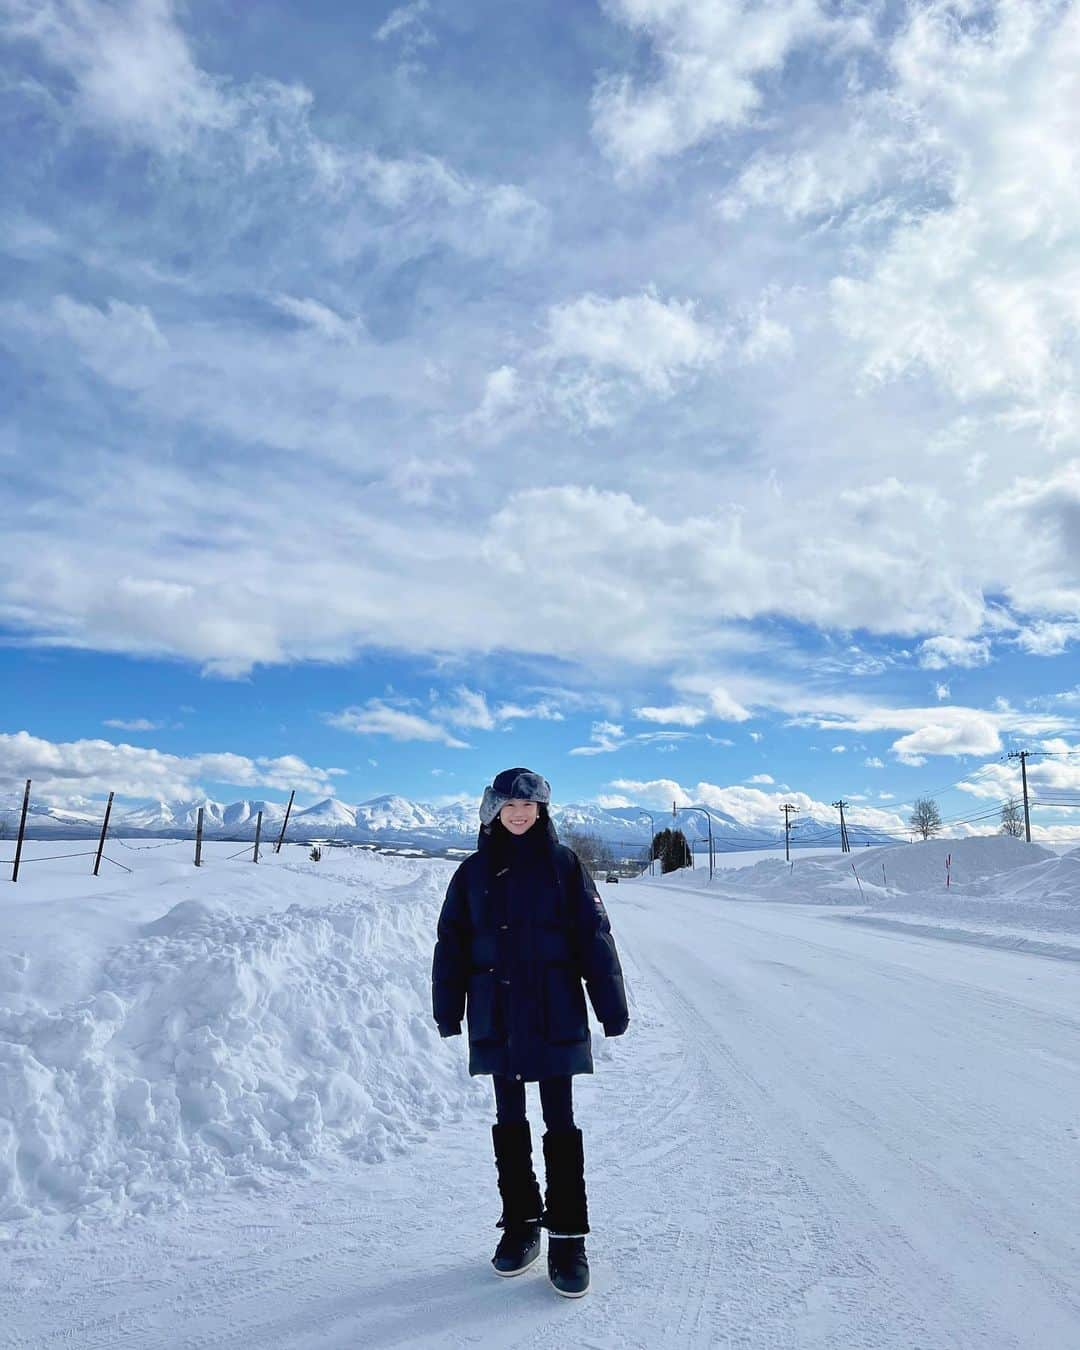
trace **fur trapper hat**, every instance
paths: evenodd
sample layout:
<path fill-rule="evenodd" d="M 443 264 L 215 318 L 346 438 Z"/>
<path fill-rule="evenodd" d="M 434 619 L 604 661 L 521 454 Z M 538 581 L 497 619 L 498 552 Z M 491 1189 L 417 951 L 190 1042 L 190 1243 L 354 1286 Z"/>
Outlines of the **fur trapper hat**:
<path fill-rule="evenodd" d="M 550 804 L 551 792 L 549 783 L 540 775 L 524 767 L 517 767 L 502 771 L 494 778 L 493 783 L 485 788 L 479 811 L 481 821 L 484 828 L 490 828 L 503 806 L 512 800 L 533 801 L 542 805 Z"/>

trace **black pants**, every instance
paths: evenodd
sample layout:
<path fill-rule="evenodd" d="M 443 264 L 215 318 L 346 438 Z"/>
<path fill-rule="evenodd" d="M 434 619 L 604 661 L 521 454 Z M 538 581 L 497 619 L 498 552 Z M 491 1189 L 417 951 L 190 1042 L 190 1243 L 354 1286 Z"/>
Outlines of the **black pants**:
<path fill-rule="evenodd" d="M 574 1128 L 572 1089 L 572 1076 L 567 1075 L 539 1079 L 540 1100 L 545 1125 L 548 1130 L 564 1130 Z M 526 1098 L 524 1082 L 493 1074 L 493 1078 L 498 1124 L 506 1124 L 526 1121 Z"/>

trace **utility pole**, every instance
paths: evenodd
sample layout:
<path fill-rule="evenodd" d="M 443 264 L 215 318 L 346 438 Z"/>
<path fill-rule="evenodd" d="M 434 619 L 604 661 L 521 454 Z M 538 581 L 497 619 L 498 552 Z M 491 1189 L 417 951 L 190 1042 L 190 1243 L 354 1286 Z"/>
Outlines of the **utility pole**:
<path fill-rule="evenodd" d="M 851 851 L 844 815 L 844 810 L 849 804 L 842 799 L 832 803 L 834 808 L 838 808 L 840 813 L 840 824 L 841 852 L 846 853 Z"/>
<path fill-rule="evenodd" d="M 786 861 L 790 862 L 790 818 L 792 813 L 798 813 L 798 808 L 791 804 L 784 804 L 779 808 L 785 815 L 785 857 Z"/>
<path fill-rule="evenodd" d="M 1028 788 L 1026 770 L 1026 760 L 1031 752 L 1023 749 L 1023 751 L 1009 752 L 1007 758 L 1012 759 L 1019 759 L 1021 764 L 1025 826 L 1025 834 L 1026 842 L 1031 843 L 1030 814 Z"/>
<path fill-rule="evenodd" d="M 649 848 L 649 872 L 650 876 L 655 875 L 654 870 L 654 843 L 656 835 L 655 821 L 652 814 L 644 809 L 638 808 L 639 814 L 649 818 L 651 830 Z"/>

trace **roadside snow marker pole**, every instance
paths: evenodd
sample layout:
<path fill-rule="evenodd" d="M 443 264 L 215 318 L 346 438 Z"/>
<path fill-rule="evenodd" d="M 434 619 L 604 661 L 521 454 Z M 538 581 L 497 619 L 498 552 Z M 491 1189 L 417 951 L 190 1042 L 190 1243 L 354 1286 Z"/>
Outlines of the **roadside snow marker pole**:
<path fill-rule="evenodd" d="M 280 833 L 275 848 L 275 853 L 280 853 L 290 815 L 293 802 L 295 795 L 295 789 L 290 794 L 290 796 Z"/>
<path fill-rule="evenodd" d="M 883 887 L 887 887 L 887 881 L 885 865 L 886 864 L 882 863 L 883 883 Z"/>
<path fill-rule="evenodd" d="M 17 883 L 20 864 L 22 847 L 24 839 L 31 784 L 31 780 L 26 780 L 25 788 L 13 867 L 12 881 Z"/>
<path fill-rule="evenodd" d="M 951 884 L 951 851 L 947 856 L 945 861 L 946 883 L 946 888 L 950 890 Z"/>
<path fill-rule="evenodd" d="M 257 864 L 259 860 L 259 849 L 263 812 L 260 810 L 257 815 L 253 861 Z"/>
<path fill-rule="evenodd" d="M 866 899 L 861 885 L 861 881 L 855 868 L 855 865 L 852 861 L 851 867 L 858 886 L 861 898 Z"/>
<path fill-rule="evenodd" d="M 107 804 L 93 871 L 95 877 L 99 875 L 99 869 L 108 827 L 114 797 L 114 793 L 110 791 Z"/>
<path fill-rule="evenodd" d="M 201 867 L 201 855 L 203 832 L 203 828 L 204 808 L 199 806 L 197 820 L 195 858 L 195 867 Z"/>

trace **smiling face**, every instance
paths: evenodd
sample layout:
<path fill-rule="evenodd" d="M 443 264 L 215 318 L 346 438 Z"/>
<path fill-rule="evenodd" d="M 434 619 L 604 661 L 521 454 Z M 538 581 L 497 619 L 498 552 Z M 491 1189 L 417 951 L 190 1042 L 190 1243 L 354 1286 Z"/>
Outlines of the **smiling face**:
<path fill-rule="evenodd" d="M 537 802 L 516 799 L 512 799 L 500 809 L 499 818 L 505 829 L 510 833 L 517 836 L 522 835 L 529 830 L 538 818 L 539 808 Z"/>

